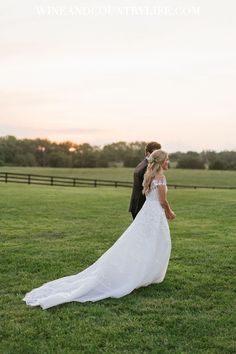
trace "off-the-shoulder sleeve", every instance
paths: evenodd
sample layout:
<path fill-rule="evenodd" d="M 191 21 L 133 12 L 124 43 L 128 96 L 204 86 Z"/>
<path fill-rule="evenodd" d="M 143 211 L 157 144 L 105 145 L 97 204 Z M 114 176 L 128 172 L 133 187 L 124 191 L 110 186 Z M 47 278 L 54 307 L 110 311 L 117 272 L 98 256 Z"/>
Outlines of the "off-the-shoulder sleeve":
<path fill-rule="evenodd" d="M 164 185 L 165 186 L 167 185 L 166 178 L 165 177 L 158 179 L 154 179 L 152 182 L 153 186 L 156 187 L 160 185 Z"/>

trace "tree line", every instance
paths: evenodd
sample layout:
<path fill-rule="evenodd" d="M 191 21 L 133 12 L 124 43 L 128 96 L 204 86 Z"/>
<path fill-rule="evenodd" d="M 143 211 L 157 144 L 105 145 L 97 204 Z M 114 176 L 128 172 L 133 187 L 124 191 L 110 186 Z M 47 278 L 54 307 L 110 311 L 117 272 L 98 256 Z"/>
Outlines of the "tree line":
<path fill-rule="evenodd" d="M 0 166 L 29 166 L 52 167 L 109 167 L 114 166 L 135 167 L 144 157 L 144 150 L 147 142 L 141 141 L 137 141 L 128 143 L 123 141 L 105 145 L 103 147 L 97 146 L 93 146 L 88 143 L 78 144 L 68 141 L 60 143 L 52 142 L 47 139 L 18 139 L 14 136 L 9 136 L 0 137 Z M 185 153 L 181 152 L 170 153 L 171 167 L 182 168 L 224 170 L 236 170 L 236 151 L 227 151 L 217 152 L 209 150 L 203 150 L 201 153 L 190 151 Z"/>

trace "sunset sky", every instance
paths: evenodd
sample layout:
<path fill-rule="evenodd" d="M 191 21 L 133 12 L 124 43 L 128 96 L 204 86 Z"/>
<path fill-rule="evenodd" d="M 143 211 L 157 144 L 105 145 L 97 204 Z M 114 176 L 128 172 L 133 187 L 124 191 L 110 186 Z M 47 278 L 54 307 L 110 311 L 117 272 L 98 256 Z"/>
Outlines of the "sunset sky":
<path fill-rule="evenodd" d="M 191 150 L 200 151 L 205 149 L 224 150 L 236 149 L 236 20 L 236 0 L 231 0 L 214 2 L 210 0 L 133 0 L 81 1 L 66 0 L 60 1 L 8 0 L 0 3 L 0 136 L 13 135 L 19 138 L 48 138 L 54 141 L 70 140 L 79 143 L 87 142 L 93 145 L 102 145 L 118 141 L 145 141 L 158 140 L 168 152 Z"/>

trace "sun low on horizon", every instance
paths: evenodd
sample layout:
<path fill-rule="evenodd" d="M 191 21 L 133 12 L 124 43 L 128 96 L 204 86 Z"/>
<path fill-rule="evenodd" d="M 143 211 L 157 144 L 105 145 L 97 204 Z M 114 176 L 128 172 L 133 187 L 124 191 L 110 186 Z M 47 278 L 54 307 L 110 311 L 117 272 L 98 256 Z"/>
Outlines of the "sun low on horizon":
<path fill-rule="evenodd" d="M 78 144 L 86 142 L 97 146 L 119 141 L 147 141 L 158 140 L 169 152 L 190 150 L 201 151 L 207 149 L 219 151 L 235 149 L 236 113 L 235 89 L 236 83 L 236 45 L 233 40 L 236 34 L 236 25 L 234 17 L 236 6 L 235 0 L 228 0 L 226 4 L 220 3 L 214 4 L 209 0 L 146 0 L 97 1 L 60 0 L 20 1 L 12 0 L 0 5 L 0 21 L 2 29 L 0 39 L 0 136 L 13 135 L 19 138 L 34 138 L 38 137 L 60 142 L 68 140 Z"/>

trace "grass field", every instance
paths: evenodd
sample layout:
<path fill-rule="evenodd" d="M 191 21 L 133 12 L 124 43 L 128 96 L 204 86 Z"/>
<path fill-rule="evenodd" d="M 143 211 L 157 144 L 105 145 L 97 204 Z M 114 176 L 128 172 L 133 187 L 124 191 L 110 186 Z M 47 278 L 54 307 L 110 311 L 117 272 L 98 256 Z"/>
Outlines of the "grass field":
<path fill-rule="evenodd" d="M 80 168 L 76 168 L 72 169 L 68 168 L 51 168 L 29 167 L 0 167 L 0 171 L 8 172 L 27 173 L 44 175 L 55 176 L 62 176 L 86 178 L 99 179 L 105 179 L 121 181 L 132 181 L 133 177 L 133 168 Z M 166 172 L 168 183 L 173 184 L 198 185 L 221 186 L 232 186 L 236 187 L 236 171 L 223 171 L 201 170 L 175 169 L 171 169 Z"/>
<path fill-rule="evenodd" d="M 233 246 L 235 246 L 235 223 L 236 191 L 224 190 L 169 190 L 169 200 L 177 215 L 176 220 L 170 223 L 172 242 L 172 253 L 166 277 L 163 283 L 141 288 L 120 299 L 107 299 L 94 303 L 70 303 L 46 310 L 26 306 L 22 299 L 25 293 L 47 281 L 79 272 L 91 264 L 110 247 L 132 221 L 127 211 L 131 191 L 127 189 L 99 188 L 90 188 L 78 189 L 59 187 L 46 187 L 9 184 L 0 184 L 1 261 L 1 332 L 0 353 L 66 353 L 161 353 L 191 354 L 200 353 L 234 353 L 235 317 L 233 306 L 235 295 L 233 291 Z"/>

